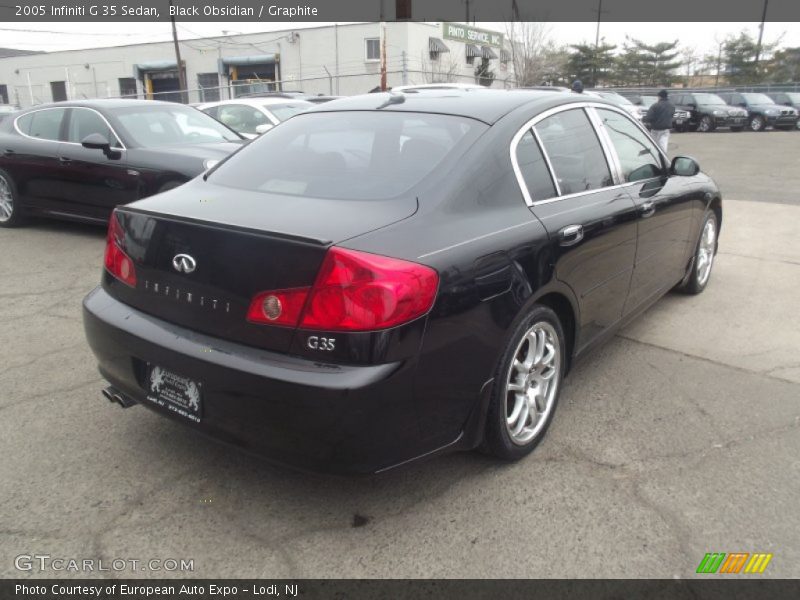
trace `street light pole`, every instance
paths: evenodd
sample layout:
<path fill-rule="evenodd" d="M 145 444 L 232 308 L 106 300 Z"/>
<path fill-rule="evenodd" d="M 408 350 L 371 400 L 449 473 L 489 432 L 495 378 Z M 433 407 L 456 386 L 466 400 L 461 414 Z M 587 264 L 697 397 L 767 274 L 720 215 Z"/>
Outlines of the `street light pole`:
<path fill-rule="evenodd" d="M 761 51 L 763 35 L 767 11 L 768 5 L 768 0 L 764 0 L 763 10 L 762 15 L 761 22 L 759 28 L 759 35 L 757 45 L 755 60 L 755 65 L 757 71 L 758 69 Z"/>

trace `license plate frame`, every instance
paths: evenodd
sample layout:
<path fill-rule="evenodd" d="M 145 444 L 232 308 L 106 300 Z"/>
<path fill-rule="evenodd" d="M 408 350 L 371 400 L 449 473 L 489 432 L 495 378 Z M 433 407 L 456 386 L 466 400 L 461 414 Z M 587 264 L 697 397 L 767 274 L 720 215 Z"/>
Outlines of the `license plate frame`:
<path fill-rule="evenodd" d="M 169 370 L 161 366 L 147 363 L 145 386 L 147 400 L 163 409 L 170 411 L 194 423 L 200 424 L 203 413 L 203 387 L 202 383 Z"/>

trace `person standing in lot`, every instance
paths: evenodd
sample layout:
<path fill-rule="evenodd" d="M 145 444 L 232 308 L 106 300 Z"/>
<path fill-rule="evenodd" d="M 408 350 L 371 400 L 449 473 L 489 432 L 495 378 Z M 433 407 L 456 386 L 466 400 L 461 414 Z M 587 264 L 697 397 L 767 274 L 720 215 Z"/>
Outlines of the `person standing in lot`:
<path fill-rule="evenodd" d="M 673 105 L 668 99 L 668 95 L 667 90 L 663 89 L 658 93 L 659 101 L 651 105 L 643 121 L 650 126 L 652 137 L 665 153 L 667 153 L 668 144 L 673 117 L 675 110 Z"/>

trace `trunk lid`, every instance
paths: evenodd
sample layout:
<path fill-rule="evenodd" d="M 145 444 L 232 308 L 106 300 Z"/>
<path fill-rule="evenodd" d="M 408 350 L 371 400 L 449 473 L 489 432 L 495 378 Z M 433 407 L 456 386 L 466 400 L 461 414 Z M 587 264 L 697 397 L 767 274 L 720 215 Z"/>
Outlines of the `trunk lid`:
<path fill-rule="evenodd" d="M 136 273 L 136 287 L 132 288 L 104 272 L 104 287 L 118 299 L 146 313 L 203 333 L 275 351 L 288 352 L 294 332 L 293 328 L 255 324 L 247 321 L 246 314 L 252 298 L 258 292 L 312 286 L 327 250 L 331 245 L 406 218 L 416 211 L 416 199 L 409 198 L 371 202 L 320 199 L 234 190 L 196 180 L 175 190 L 122 207 L 116 212 L 124 233 L 122 249 L 133 261 Z"/>

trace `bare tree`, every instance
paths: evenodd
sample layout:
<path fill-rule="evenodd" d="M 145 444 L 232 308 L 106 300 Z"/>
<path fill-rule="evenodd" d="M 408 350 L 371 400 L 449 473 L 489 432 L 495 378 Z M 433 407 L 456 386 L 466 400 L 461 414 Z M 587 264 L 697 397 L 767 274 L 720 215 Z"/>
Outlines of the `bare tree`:
<path fill-rule="evenodd" d="M 459 63 L 453 60 L 447 52 L 446 57 L 441 55 L 435 59 L 429 59 L 424 56 L 421 58 L 422 74 L 426 83 L 450 83 L 458 81 L 460 73 L 460 67 Z"/>
<path fill-rule="evenodd" d="M 518 86 L 537 85 L 548 76 L 548 72 L 552 67 L 548 58 L 553 52 L 554 48 L 550 38 L 550 29 L 547 23 L 511 21 L 506 24 L 506 36 L 509 42 L 515 77 Z"/>

